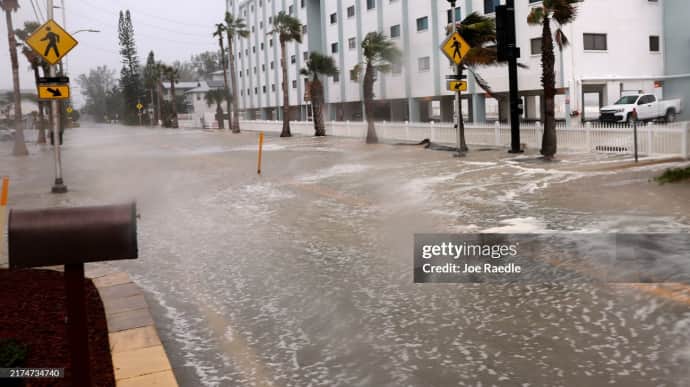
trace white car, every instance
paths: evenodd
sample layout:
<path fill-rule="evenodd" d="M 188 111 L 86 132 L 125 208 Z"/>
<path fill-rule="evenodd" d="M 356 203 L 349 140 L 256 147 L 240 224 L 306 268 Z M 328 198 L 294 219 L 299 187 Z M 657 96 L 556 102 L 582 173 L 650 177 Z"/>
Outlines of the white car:
<path fill-rule="evenodd" d="M 625 122 L 632 123 L 634 115 L 633 110 L 637 111 L 637 121 L 649 121 L 661 119 L 667 122 L 673 122 L 681 111 L 681 99 L 665 100 L 657 100 L 654 94 L 638 94 L 636 95 L 629 95 L 621 97 L 615 104 L 607 106 L 601 107 L 599 120 L 602 122 Z"/>

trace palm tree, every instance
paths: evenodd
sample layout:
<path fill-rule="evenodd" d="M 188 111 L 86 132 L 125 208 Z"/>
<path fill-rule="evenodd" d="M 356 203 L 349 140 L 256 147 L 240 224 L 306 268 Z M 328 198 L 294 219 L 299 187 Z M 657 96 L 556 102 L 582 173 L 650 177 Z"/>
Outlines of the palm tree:
<path fill-rule="evenodd" d="M 156 86 L 157 91 L 156 102 L 158 114 L 157 121 L 160 121 L 162 126 L 163 121 L 162 114 L 162 108 L 161 99 L 163 91 L 162 88 L 162 81 L 164 80 L 165 74 L 164 74 L 166 66 L 160 61 L 155 64 L 153 75 Z"/>
<path fill-rule="evenodd" d="M 542 25 L 542 84 L 544 91 L 544 130 L 541 152 L 545 160 L 552 160 L 557 150 L 557 141 L 555 125 L 555 96 L 556 92 L 555 85 L 555 59 L 553 42 L 554 38 L 551 29 L 551 18 L 559 24 L 554 37 L 560 50 L 568 44 L 568 40 L 560 27 L 573 21 L 576 16 L 576 8 L 574 4 L 579 0 L 544 0 L 541 5 L 532 8 L 527 18 L 529 25 Z"/>
<path fill-rule="evenodd" d="M 402 53 L 392 40 L 380 32 L 370 32 L 365 37 L 361 44 L 366 67 L 364 77 L 363 90 L 365 105 L 365 113 L 367 121 L 367 132 L 366 143 L 374 143 L 378 142 L 374 122 L 374 108 L 373 101 L 375 96 L 373 90 L 377 73 L 386 73 L 390 71 L 393 64 L 399 63 Z M 361 66 L 358 64 L 354 70 L 358 75 Z"/>
<path fill-rule="evenodd" d="M 178 128 L 177 109 L 175 86 L 175 83 L 179 80 L 178 70 L 176 67 L 172 66 L 162 65 L 163 74 L 165 79 L 170 82 L 171 104 L 172 115 L 171 120 L 171 128 Z"/>
<path fill-rule="evenodd" d="M 225 24 L 220 23 L 216 25 L 216 30 L 213 34 L 213 36 L 218 38 L 219 45 L 220 49 L 222 66 L 224 79 L 224 89 L 226 96 L 224 99 L 227 103 L 227 107 L 228 115 L 230 115 L 231 109 L 231 101 L 229 88 L 227 76 L 227 61 L 225 56 L 224 41 L 223 41 L 226 30 Z M 222 112 L 222 109 L 220 110 L 221 116 L 219 122 L 219 130 L 224 128 Z M 232 123 L 230 120 L 230 125 L 232 128 Z"/>
<path fill-rule="evenodd" d="M 288 77 L 286 56 L 287 56 L 286 44 L 291 41 L 302 42 L 302 24 L 298 19 L 282 11 L 273 19 L 274 28 L 268 34 L 278 34 L 281 50 L 282 85 L 283 97 L 283 125 L 280 137 L 291 137 L 289 122 L 290 111 L 289 98 Z"/>
<path fill-rule="evenodd" d="M 496 48 L 492 44 L 496 42 L 496 27 L 493 19 L 473 12 L 465 17 L 462 21 L 456 24 L 456 30 L 463 38 L 471 48 L 463 58 L 459 66 L 460 73 L 461 77 L 466 69 L 472 75 L 478 85 L 490 95 L 492 94 L 489 86 L 482 77 L 476 73 L 477 67 L 494 65 L 498 64 Z M 458 107 L 460 139 L 460 151 L 463 152 L 469 151 L 465 139 L 462 105 Z M 447 33 L 451 34 L 453 30 L 452 24 L 447 27 Z"/>
<path fill-rule="evenodd" d="M 210 108 L 214 103 L 217 106 L 216 111 L 216 117 L 218 124 L 219 129 L 224 129 L 224 115 L 221 104 L 227 99 L 227 95 L 225 90 L 219 89 L 212 89 L 207 91 L 204 97 L 207 104 Z"/>
<path fill-rule="evenodd" d="M 235 58 L 233 46 L 234 39 L 241 37 L 246 39 L 249 35 L 249 31 L 243 19 L 226 12 L 225 17 L 225 31 L 227 35 L 228 45 L 228 52 L 230 67 L 232 90 L 232 96 L 228 95 L 228 101 L 232 101 L 232 120 L 230 124 L 233 133 L 240 133 L 238 101 L 236 97 L 238 94 L 237 83 L 237 79 L 235 67 Z M 227 114 L 230 114 L 229 109 Z"/>
<path fill-rule="evenodd" d="M 311 52 L 305 68 L 301 69 L 301 74 L 311 78 L 309 85 L 309 89 L 312 101 L 312 106 L 314 117 L 315 136 L 326 136 L 322 107 L 324 103 L 324 97 L 323 86 L 318 76 L 321 74 L 327 77 L 338 75 L 338 69 L 335 64 L 333 57 L 324 55 L 317 52 Z"/>
<path fill-rule="evenodd" d="M 40 25 L 39 23 L 32 21 L 25 21 L 22 29 L 15 30 L 15 35 L 22 43 L 22 51 L 30 65 L 34 75 L 36 85 L 38 85 L 40 76 L 39 69 L 43 69 L 45 75 L 45 69 L 47 65 L 43 59 L 25 44 L 28 38 Z M 42 144 L 46 144 L 44 108 L 44 103 L 38 99 L 38 112 L 39 130 L 37 143 Z"/>
<path fill-rule="evenodd" d="M 11 14 L 19 9 L 18 0 L 0 0 L 0 7 L 5 11 L 12 71 L 13 79 L 13 94 L 15 113 L 15 127 L 13 155 L 18 156 L 28 155 L 28 151 L 25 142 L 23 130 L 23 126 L 20 89 L 18 64 L 17 49 L 17 45 L 13 27 L 12 18 Z"/>

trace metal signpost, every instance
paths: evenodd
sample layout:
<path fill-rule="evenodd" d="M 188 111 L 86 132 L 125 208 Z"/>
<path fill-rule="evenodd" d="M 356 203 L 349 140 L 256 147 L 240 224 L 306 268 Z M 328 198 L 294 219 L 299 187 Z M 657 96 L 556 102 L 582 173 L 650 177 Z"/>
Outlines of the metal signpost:
<path fill-rule="evenodd" d="M 142 126 L 142 110 L 144 106 L 141 102 L 138 102 L 136 106 L 136 107 L 138 111 L 139 125 Z"/>
<path fill-rule="evenodd" d="M 56 70 L 55 65 L 63 59 L 78 43 L 75 39 L 53 20 L 54 13 L 53 0 L 47 0 L 47 22 L 42 25 L 27 38 L 26 43 L 30 47 L 50 65 L 48 79 L 53 80 L 61 79 L 65 82 L 52 82 L 50 86 L 39 84 L 39 96 L 44 94 L 51 103 L 52 126 L 55 167 L 55 181 L 51 191 L 55 193 L 67 193 L 67 186 L 63 183 L 62 174 L 60 148 L 59 140 L 60 136 L 60 121 L 59 117 L 60 105 L 59 99 L 69 98 L 69 78 L 56 78 Z"/>
<path fill-rule="evenodd" d="M 8 252 L 10 268 L 14 269 L 64 265 L 67 312 L 67 327 L 71 359 L 72 386 L 92 386 L 91 382 L 88 339 L 88 324 L 85 301 L 84 274 L 84 263 L 90 262 L 126 259 L 134 259 L 138 257 L 136 204 L 93 207 L 27 210 L 12 210 L 9 215 L 8 230 Z"/>
<path fill-rule="evenodd" d="M 523 109 L 521 100 L 519 96 L 517 65 L 517 59 L 520 58 L 520 49 L 516 46 L 515 19 L 514 0 L 507 0 L 506 5 L 496 6 L 497 51 L 498 61 L 508 61 L 509 79 L 511 138 L 511 146 L 510 153 L 522 153 L 520 141 L 520 119 Z"/>
<path fill-rule="evenodd" d="M 455 81 L 461 81 L 465 78 L 462 74 L 462 61 L 464 57 L 471 48 L 458 32 L 455 17 L 455 10 L 456 0 L 448 0 L 451 6 L 453 33 L 441 44 L 441 50 L 448 59 L 456 65 L 455 76 L 447 77 Z M 461 88 L 452 89 L 457 91 L 455 98 L 457 109 L 456 128 L 457 126 L 457 156 L 464 156 L 464 151 L 461 142 L 461 132 L 463 129 L 462 117 L 461 110 L 462 112 Z"/>

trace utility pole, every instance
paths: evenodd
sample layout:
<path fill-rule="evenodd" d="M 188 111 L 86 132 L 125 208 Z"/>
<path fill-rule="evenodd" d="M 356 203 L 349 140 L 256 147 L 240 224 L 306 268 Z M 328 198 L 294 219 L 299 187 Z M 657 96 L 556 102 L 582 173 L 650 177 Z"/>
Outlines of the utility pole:
<path fill-rule="evenodd" d="M 511 133 L 511 148 L 509 153 L 522 153 L 520 141 L 520 116 L 523 110 L 518 87 L 517 59 L 520 57 L 520 50 L 516 44 L 515 15 L 514 0 L 507 0 L 505 5 L 496 7 L 497 49 L 498 61 L 508 61 L 509 83 L 510 115 Z"/>
<path fill-rule="evenodd" d="M 462 142 L 462 134 L 464 131 L 464 126 L 462 120 L 462 107 L 461 90 L 458 89 L 455 95 L 454 101 L 456 108 L 456 119 L 455 126 L 457 130 L 456 133 L 457 150 L 456 157 L 464 157 L 465 153 Z M 456 0 L 447 0 L 450 4 L 451 8 L 450 8 L 452 28 L 452 34 L 457 33 L 457 22 L 455 16 Z M 455 80 L 461 80 L 463 69 L 462 64 L 457 64 L 455 68 Z"/>
<path fill-rule="evenodd" d="M 64 183 L 62 177 L 61 155 L 60 148 L 60 120 L 59 116 L 60 102 L 57 100 L 51 100 L 51 107 L 52 128 L 53 138 L 54 159 L 55 169 L 55 181 L 50 192 L 55 193 L 65 193 L 68 191 L 67 187 Z M 54 16 L 54 7 L 53 0 L 47 0 L 47 19 L 52 20 Z M 49 77 L 54 78 L 56 75 L 56 65 L 49 65 Z"/>

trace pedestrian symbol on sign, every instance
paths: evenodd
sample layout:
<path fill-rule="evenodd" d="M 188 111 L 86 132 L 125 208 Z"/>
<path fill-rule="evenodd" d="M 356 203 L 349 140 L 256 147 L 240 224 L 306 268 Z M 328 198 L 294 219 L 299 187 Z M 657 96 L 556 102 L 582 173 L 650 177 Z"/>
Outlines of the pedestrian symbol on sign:
<path fill-rule="evenodd" d="M 455 61 L 456 57 L 458 61 L 462 59 L 462 55 L 460 50 L 461 48 L 461 44 L 454 35 L 453 39 L 452 48 L 454 49 L 453 58 Z"/>
<path fill-rule="evenodd" d="M 49 42 L 44 52 L 43 56 L 47 57 L 51 49 L 53 49 L 56 57 L 61 57 L 58 48 L 58 44 L 60 40 L 60 36 L 52 31 L 51 26 L 46 28 L 47 33 L 45 35 L 40 41 L 47 41 Z"/>

